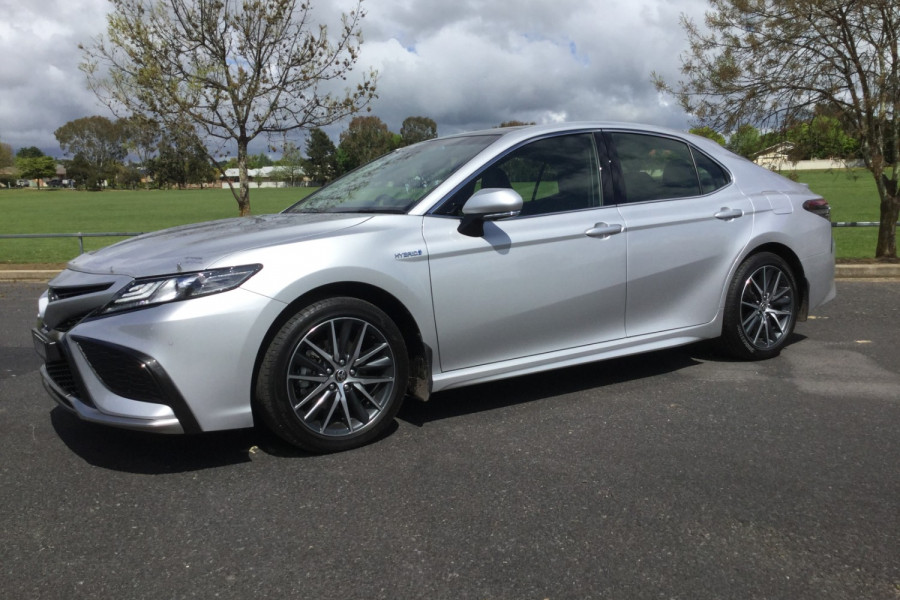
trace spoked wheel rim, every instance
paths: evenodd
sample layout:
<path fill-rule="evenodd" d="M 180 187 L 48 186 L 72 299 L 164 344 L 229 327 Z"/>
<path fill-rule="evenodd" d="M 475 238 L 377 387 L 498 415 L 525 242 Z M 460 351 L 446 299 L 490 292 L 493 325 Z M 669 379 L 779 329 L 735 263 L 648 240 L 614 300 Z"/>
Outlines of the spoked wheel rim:
<path fill-rule="evenodd" d="M 780 344 L 790 331 L 795 315 L 795 290 L 790 276 L 781 268 L 771 265 L 766 265 L 757 269 L 745 280 L 741 295 L 741 326 L 748 341 L 755 347 L 762 350 L 770 349 Z"/>
<path fill-rule="evenodd" d="M 385 334 L 370 322 L 359 318 L 341 317 L 324 321 L 311 329 L 296 346 L 290 359 L 287 377 L 288 397 L 293 411 L 302 424 L 315 434 L 332 438 L 340 438 L 356 434 L 372 427 L 387 408 L 397 383 L 397 362 Z"/>

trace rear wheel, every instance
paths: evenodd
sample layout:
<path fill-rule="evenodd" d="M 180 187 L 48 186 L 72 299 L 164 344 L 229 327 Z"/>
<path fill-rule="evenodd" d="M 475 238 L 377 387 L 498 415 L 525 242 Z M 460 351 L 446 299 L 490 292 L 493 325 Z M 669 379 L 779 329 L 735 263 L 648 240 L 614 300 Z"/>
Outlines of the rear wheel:
<path fill-rule="evenodd" d="M 316 302 L 299 311 L 282 326 L 267 348 L 257 378 L 256 397 L 262 418 L 277 435 L 290 443 L 307 450 L 319 453 L 341 451 L 363 445 L 383 433 L 393 420 L 404 399 L 408 374 L 408 362 L 404 340 L 398 328 L 385 313 L 370 303 L 358 299 L 338 297 Z"/>
<path fill-rule="evenodd" d="M 798 287 L 792 269 L 781 257 L 771 253 L 763 252 L 749 257 L 740 265 L 727 291 L 723 326 L 722 343 L 726 350 L 736 357 L 748 360 L 766 359 L 777 355 L 786 343 L 795 326 L 799 304 Z"/>

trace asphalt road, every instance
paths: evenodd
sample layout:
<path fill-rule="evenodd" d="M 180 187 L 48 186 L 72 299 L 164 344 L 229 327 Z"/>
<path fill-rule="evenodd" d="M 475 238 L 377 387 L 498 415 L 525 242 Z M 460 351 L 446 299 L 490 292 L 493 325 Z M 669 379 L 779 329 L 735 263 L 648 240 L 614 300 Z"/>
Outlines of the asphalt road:
<path fill-rule="evenodd" d="M 55 406 L 41 388 L 29 334 L 39 284 L 0 284 L 0 598 L 190 598 L 441 599 L 648 598 L 900 599 L 900 282 L 839 282 L 838 298 L 805 322 L 780 357 L 763 363 L 734 363 L 699 345 L 440 394 L 427 404 L 407 403 L 389 437 L 360 450 L 324 457 L 297 454 L 254 430 L 186 437 L 168 437 L 107 429 L 80 422 Z"/>

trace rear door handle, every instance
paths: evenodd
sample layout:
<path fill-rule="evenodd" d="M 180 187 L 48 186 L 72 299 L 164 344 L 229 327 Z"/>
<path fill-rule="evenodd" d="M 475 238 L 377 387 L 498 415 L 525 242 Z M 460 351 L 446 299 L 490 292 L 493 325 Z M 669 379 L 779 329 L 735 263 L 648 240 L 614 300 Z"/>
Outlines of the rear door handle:
<path fill-rule="evenodd" d="M 714 216 L 718 219 L 723 220 L 730 220 L 742 217 L 744 213 L 741 209 L 731 209 L 726 207 L 722 207 Z"/>
<path fill-rule="evenodd" d="M 589 237 L 604 239 L 612 235 L 618 234 L 623 231 L 623 226 L 620 224 L 612 224 L 612 225 L 602 222 L 596 224 L 584 233 Z"/>

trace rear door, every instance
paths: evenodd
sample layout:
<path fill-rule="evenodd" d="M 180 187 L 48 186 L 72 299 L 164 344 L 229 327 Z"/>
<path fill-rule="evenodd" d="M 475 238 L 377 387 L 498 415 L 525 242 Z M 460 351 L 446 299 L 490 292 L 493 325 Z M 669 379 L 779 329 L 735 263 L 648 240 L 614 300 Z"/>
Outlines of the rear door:
<path fill-rule="evenodd" d="M 715 318 L 729 272 L 751 237 L 753 222 L 753 204 L 731 182 L 729 173 L 710 157 L 676 138 L 638 133 L 609 131 L 604 134 L 611 151 L 617 171 L 618 208 L 627 232 L 627 293 L 625 327 L 629 337 L 708 323 Z"/>

